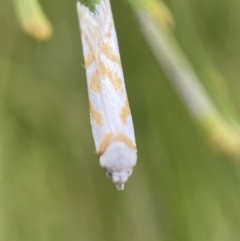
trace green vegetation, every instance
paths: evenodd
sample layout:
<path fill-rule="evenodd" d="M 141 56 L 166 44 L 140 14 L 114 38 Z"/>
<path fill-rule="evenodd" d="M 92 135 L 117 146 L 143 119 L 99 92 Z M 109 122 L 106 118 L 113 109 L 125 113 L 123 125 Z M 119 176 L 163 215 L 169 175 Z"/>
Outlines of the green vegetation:
<path fill-rule="evenodd" d="M 126 241 L 236 241 L 240 240 L 240 185 L 239 174 L 238 137 L 240 106 L 240 84 L 239 80 L 240 50 L 240 33 L 239 26 L 240 4 L 239 0 L 226 1 L 222 0 L 169 0 L 158 2 L 159 12 L 147 0 L 111 1 L 118 37 L 127 90 L 135 127 L 138 149 L 138 163 L 123 192 L 118 192 L 113 184 L 109 181 L 100 167 L 96 156 L 91 133 L 85 71 L 81 64 L 83 60 L 75 1 L 53 1 L 43 0 L 39 1 L 53 28 L 52 38 L 44 42 L 39 42 L 23 33 L 20 28 L 13 1 L 2 0 L 0 11 L 0 121 L 1 125 L 0 144 L 0 241 Z M 183 59 L 194 72 L 216 109 L 217 114 L 206 120 L 196 120 L 172 83 L 171 77 L 156 59 L 144 34 L 140 31 L 136 19 L 137 11 L 143 7 L 149 11 L 156 10 L 153 15 L 158 25 L 163 27 L 175 54 Z"/>

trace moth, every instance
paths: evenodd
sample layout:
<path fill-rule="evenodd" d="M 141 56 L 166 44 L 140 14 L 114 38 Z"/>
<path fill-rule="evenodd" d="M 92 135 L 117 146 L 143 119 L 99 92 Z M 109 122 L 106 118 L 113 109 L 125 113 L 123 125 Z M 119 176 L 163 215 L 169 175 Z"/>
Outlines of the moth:
<path fill-rule="evenodd" d="M 77 6 L 83 51 L 87 80 L 88 93 L 89 97 L 90 115 L 93 136 L 97 153 L 101 166 L 105 171 L 107 175 L 115 184 L 118 190 L 123 190 L 125 184 L 132 172 L 137 160 L 137 153 L 133 123 L 126 91 L 122 67 L 120 57 L 116 32 L 109 0 L 100 0 L 100 3 L 96 5 L 94 13 L 78 1 Z"/>

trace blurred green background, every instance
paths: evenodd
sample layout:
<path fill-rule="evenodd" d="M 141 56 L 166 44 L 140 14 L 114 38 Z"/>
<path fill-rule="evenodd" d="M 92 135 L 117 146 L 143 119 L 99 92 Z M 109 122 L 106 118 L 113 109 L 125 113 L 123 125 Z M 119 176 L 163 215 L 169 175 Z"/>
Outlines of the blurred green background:
<path fill-rule="evenodd" d="M 138 163 L 123 192 L 118 192 L 113 184 L 109 181 L 100 167 L 96 155 L 91 132 L 85 71 L 82 65 L 83 59 L 75 0 L 39 1 L 53 27 L 53 36 L 49 41 L 39 42 L 24 34 L 21 30 L 12 1 L 1 0 L 0 9 L 0 121 L 1 125 L 0 140 L 0 241 L 7 241 L 124 241 L 128 240 L 135 241 L 236 241 L 240 240 L 240 184 L 239 159 L 232 158 L 214 149 L 189 113 L 158 63 L 139 29 L 133 9 L 127 1 L 111 0 L 112 8 L 116 26 L 128 95 L 134 122 L 138 151 Z M 240 113 L 240 68 L 240 0 L 165 0 L 168 7 L 174 20 L 173 32 L 178 42 L 198 76 L 206 80 L 204 71 L 212 66 L 220 71 L 237 112 Z"/>

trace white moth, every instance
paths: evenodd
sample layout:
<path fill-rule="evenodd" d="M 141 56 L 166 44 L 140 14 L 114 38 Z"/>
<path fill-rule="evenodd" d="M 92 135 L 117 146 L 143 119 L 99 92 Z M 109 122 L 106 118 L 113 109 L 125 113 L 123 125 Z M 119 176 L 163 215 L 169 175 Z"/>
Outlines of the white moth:
<path fill-rule="evenodd" d="M 133 168 L 136 164 L 137 154 L 133 124 L 127 96 L 122 69 L 116 33 L 109 0 L 100 0 L 100 2 L 96 7 L 95 11 L 91 12 L 87 7 L 78 2 L 77 5 L 81 34 L 86 72 L 89 97 L 90 111 L 92 130 L 95 144 L 101 167 L 105 170 L 108 177 L 115 183 L 118 190 L 124 190 L 124 184 L 132 173 Z"/>

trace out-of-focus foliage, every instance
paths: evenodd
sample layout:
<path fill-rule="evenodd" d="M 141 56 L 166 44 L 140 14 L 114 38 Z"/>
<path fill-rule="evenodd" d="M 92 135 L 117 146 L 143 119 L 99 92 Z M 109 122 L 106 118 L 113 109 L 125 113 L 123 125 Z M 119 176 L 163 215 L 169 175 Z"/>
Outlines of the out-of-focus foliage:
<path fill-rule="evenodd" d="M 48 19 L 41 8 L 41 7 L 37 0 L 13 0 L 13 3 L 15 8 L 16 14 L 19 20 L 19 22 L 24 32 L 39 41 L 44 41 L 49 39 L 52 35 L 52 26 Z"/>
<path fill-rule="evenodd" d="M 164 71 L 176 91 L 179 95 L 186 107 L 206 136 L 209 141 L 220 151 L 228 155 L 232 158 L 240 159 L 240 124 L 239 117 L 229 94 L 226 88 L 219 88 L 219 86 L 224 86 L 226 83 L 217 70 L 213 66 L 204 53 L 203 56 L 206 60 L 206 63 L 203 67 L 202 71 L 207 76 L 203 80 L 197 76 L 195 69 L 188 60 L 181 46 L 173 33 L 169 19 L 173 20 L 169 10 L 162 1 L 150 0 L 129 0 L 135 12 L 146 40 L 155 56 L 160 66 Z M 197 47 L 202 48 L 199 44 Z"/>
<path fill-rule="evenodd" d="M 143 241 L 147 240 L 184 241 L 208 240 L 213 241 L 238 241 L 240 237 L 239 225 L 240 221 L 240 194 L 239 163 L 216 152 L 205 139 L 162 70 L 159 66 L 140 32 L 132 9 L 126 1 L 111 1 L 118 37 L 128 94 L 134 122 L 138 147 L 138 164 L 124 191 L 119 193 L 100 168 L 95 154 L 89 119 L 85 72 L 81 64 L 83 60 L 75 1 L 55 1 L 43 0 L 39 1 L 53 25 L 54 35 L 50 41 L 43 43 L 37 42 L 22 33 L 19 27 L 12 2 L 7 0 L 2 0 L 0 11 L 0 119 L 1 126 L 0 141 L 0 240 L 9 241 L 68 241 L 91 240 L 107 241 L 120 240 Z M 204 85 L 212 98 L 222 87 L 224 93 L 228 87 L 229 96 L 236 107 L 236 113 L 240 113 L 239 77 L 240 51 L 240 35 L 239 26 L 240 2 L 236 0 L 225 1 L 181 0 L 165 0 L 174 21 L 174 35 L 200 80 L 207 81 Z M 217 74 L 209 69 L 213 82 L 208 88 L 209 78 L 206 71 L 209 62 L 224 77 L 226 86 L 221 85 Z M 228 119 L 227 111 L 222 111 Z M 222 104 L 218 104 L 221 113 Z"/>

